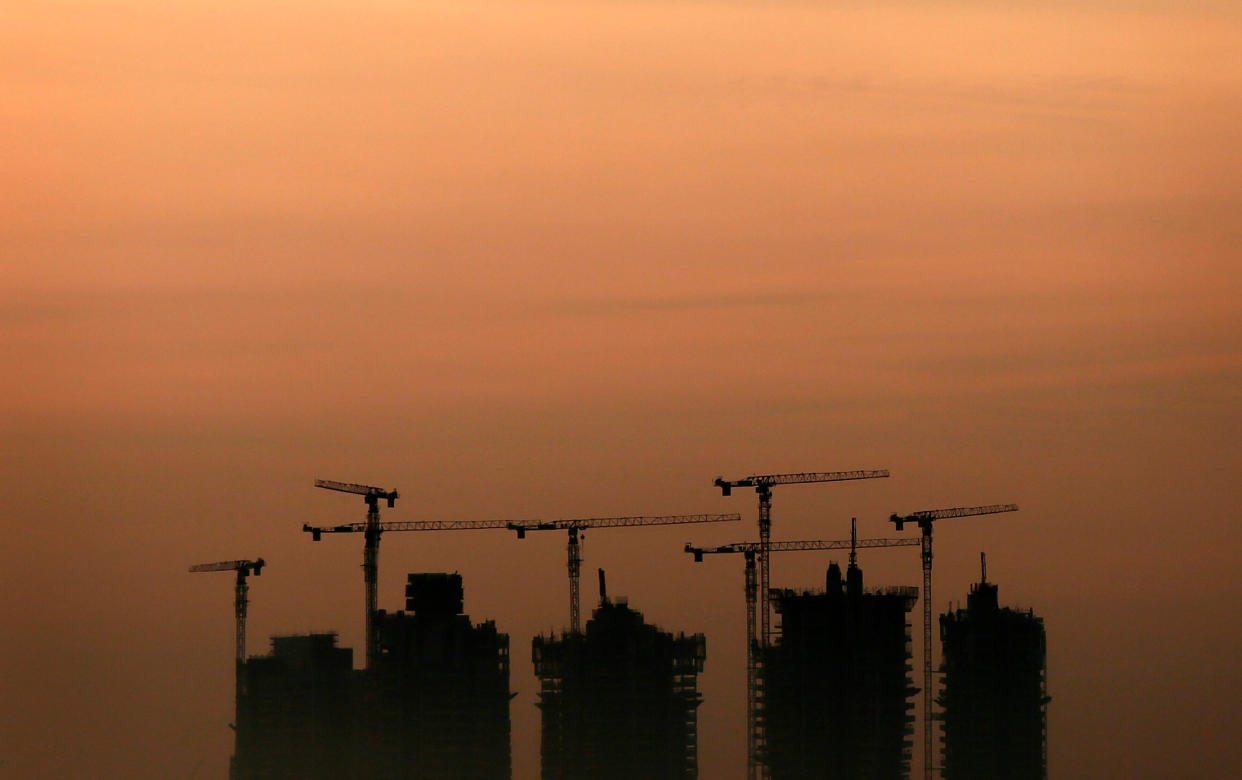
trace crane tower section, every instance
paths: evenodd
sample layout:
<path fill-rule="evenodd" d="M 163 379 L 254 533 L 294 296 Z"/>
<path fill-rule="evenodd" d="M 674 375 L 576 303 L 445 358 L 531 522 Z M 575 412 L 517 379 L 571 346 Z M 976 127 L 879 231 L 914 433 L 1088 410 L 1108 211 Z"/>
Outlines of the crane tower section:
<path fill-rule="evenodd" d="M 890 477 L 888 469 L 825 472 L 808 472 L 749 476 L 736 480 L 726 480 L 719 476 L 712 483 L 721 489 L 723 496 L 731 496 L 733 488 L 753 488 L 758 495 L 759 502 L 758 517 L 760 547 L 757 551 L 758 575 L 758 596 L 760 611 L 760 641 L 763 646 L 770 644 L 770 610 L 768 593 L 770 584 L 769 550 L 771 527 L 771 488 L 777 485 L 847 481 Z"/>
<path fill-rule="evenodd" d="M 366 660 L 368 669 L 373 667 L 378 651 L 378 639 L 376 631 L 378 553 L 381 530 L 379 501 L 386 501 L 389 508 L 394 507 L 399 494 L 397 490 L 387 490 L 374 486 L 317 479 L 314 483 L 315 487 L 341 492 L 362 495 L 367 506 L 367 515 L 364 530 L 365 535 L 363 564 L 365 591 Z"/>

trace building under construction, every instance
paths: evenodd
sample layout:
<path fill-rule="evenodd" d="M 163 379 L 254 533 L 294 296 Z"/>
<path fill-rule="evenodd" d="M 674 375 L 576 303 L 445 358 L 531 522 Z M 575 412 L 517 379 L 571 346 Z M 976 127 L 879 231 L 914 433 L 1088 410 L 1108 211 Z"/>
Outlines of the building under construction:
<path fill-rule="evenodd" d="M 902 780 L 908 777 L 913 743 L 913 693 L 909 614 L 919 592 L 911 586 L 864 591 L 861 569 L 851 564 L 843 583 L 840 569 L 834 562 L 829 568 L 824 592 L 772 591 L 774 607 L 780 616 L 780 631 L 772 646 L 761 652 L 759 717 L 765 740 L 761 759 L 773 780 L 797 779 Z"/>
<path fill-rule="evenodd" d="M 942 776 L 946 780 L 1044 780 L 1047 776 L 1046 747 L 1046 637 L 1042 619 L 1030 612 L 999 607 L 997 585 L 986 582 L 986 573 L 968 594 L 967 607 L 940 616 L 943 686 L 938 702 L 943 712 Z"/>
<path fill-rule="evenodd" d="M 358 673 L 353 671 L 351 649 L 338 647 L 335 632 L 305 635 L 273 637 L 271 654 L 247 659 L 240 671 L 242 683 L 238 699 L 235 754 L 230 773 L 235 780 L 290 777 L 311 778 L 352 777 Z"/>
<path fill-rule="evenodd" d="M 705 639 L 702 634 L 674 636 L 645 622 L 641 613 L 629 608 L 624 601 L 612 602 L 604 597 L 582 633 L 563 632 L 559 637 L 536 637 L 532 644 L 532 657 L 541 685 L 538 705 L 542 713 L 541 759 L 543 780 L 670 780 L 697 777 L 697 709 L 701 701 L 696 680 L 705 663 Z"/>
<path fill-rule="evenodd" d="M 491 621 L 474 626 L 463 612 L 463 586 L 459 574 L 410 574 L 406 588 L 406 612 L 376 613 L 380 649 L 374 668 L 364 671 L 352 669 L 352 650 L 337 647 L 335 633 L 274 638 L 272 655 L 247 659 L 243 667 L 245 687 L 238 700 L 237 751 L 231 772 L 235 778 L 389 778 L 507 780 L 511 778 L 508 635 L 499 633 Z"/>
<path fill-rule="evenodd" d="M 428 780 L 456 780 L 461 777 L 482 780 L 507 780 L 511 777 L 510 740 L 509 635 L 499 633 L 491 620 L 475 626 L 463 613 L 463 586 L 460 574 L 429 573 L 407 575 L 406 612 L 378 613 L 379 653 L 374 670 L 369 670 L 363 695 L 364 744 L 361 777 L 415 777 Z"/>

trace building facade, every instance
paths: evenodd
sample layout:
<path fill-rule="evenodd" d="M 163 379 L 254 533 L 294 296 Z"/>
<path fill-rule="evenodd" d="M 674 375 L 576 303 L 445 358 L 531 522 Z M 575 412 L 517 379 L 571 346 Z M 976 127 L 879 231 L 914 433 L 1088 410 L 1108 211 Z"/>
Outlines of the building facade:
<path fill-rule="evenodd" d="M 764 743 L 762 759 L 774 780 L 903 780 L 908 777 L 913 743 L 913 696 L 909 612 L 917 596 L 917 588 L 864 589 L 861 570 L 851 565 L 844 583 L 838 565 L 830 565 L 824 592 L 772 591 L 775 609 L 780 616 L 780 634 L 762 654 L 760 714 Z"/>
<path fill-rule="evenodd" d="M 623 602 L 603 601 L 580 634 L 564 633 L 557 637 L 536 637 L 532 644 L 533 663 L 541 684 L 539 702 L 542 724 L 541 749 L 542 779 L 549 780 L 679 780 L 697 777 L 697 710 L 701 701 L 696 680 L 705 663 L 705 639 L 702 634 L 675 636 L 645 622 L 642 615 Z"/>
<path fill-rule="evenodd" d="M 938 703 L 942 710 L 943 731 L 942 762 L 944 780 L 1047 780 L 1046 741 L 1046 635 L 1042 619 L 1032 612 L 999 607 L 997 586 L 982 580 L 971 588 L 966 607 L 940 616 L 943 684 Z"/>
<path fill-rule="evenodd" d="M 312 780 L 351 777 L 358 674 L 352 669 L 352 649 L 338 647 L 335 632 L 305 635 L 273 637 L 271 654 L 247 659 L 242 669 L 242 690 L 238 698 L 235 753 L 230 773 L 235 780 L 258 780 L 266 778 L 307 778 Z"/>
<path fill-rule="evenodd" d="M 243 687 L 239 694 L 236 750 L 231 773 L 235 780 L 270 778 L 410 780 L 510 780 L 509 639 L 489 621 L 475 626 L 463 612 L 463 588 L 460 574 L 409 574 L 406 590 L 406 611 L 376 614 L 380 651 L 373 670 L 353 670 L 351 649 L 336 647 L 337 634 L 274 637 L 271 655 L 249 658 L 243 666 Z"/>
<path fill-rule="evenodd" d="M 460 574 L 409 574 L 406 587 L 406 612 L 378 613 L 379 657 L 362 694 L 365 705 L 360 714 L 373 745 L 365 753 L 365 777 L 415 777 L 421 780 L 507 780 L 511 777 L 509 639 L 490 621 L 476 625 L 463 613 L 463 586 Z"/>

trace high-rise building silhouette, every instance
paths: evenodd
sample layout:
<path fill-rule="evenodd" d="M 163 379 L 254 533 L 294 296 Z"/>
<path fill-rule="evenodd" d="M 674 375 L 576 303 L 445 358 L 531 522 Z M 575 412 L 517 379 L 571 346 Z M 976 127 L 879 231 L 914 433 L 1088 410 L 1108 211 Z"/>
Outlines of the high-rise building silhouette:
<path fill-rule="evenodd" d="M 986 575 L 969 590 L 966 607 L 940 616 L 943 686 L 938 702 L 943 712 L 942 776 L 946 780 L 1044 780 L 1047 776 L 1046 745 L 1046 637 L 1042 619 L 1027 611 L 999 607 L 997 585 L 986 582 Z"/>
<path fill-rule="evenodd" d="M 772 591 L 775 608 L 780 617 L 780 631 L 770 647 L 761 651 L 760 689 L 762 726 L 766 737 L 764 755 L 760 756 L 773 780 L 810 779 L 904 780 L 909 774 L 913 728 L 913 693 L 909 614 L 919 590 L 907 586 L 864 591 L 861 569 L 851 566 L 843 583 L 840 568 L 834 563 L 829 566 L 824 592 Z"/>
<path fill-rule="evenodd" d="M 357 673 L 352 670 L 352 650 L 338 647 L 335 632 L 305 635 L 273 637 L 270 655 L 249 658 L 242 666 L 242 689 L 238 699 L 236 746 L 231 773 L 234 780 L 289 777 L 326 779 L 352 776 Z"/>
<path fill-rule="evenodd" d="M 376 613 L 378 651 L 373 669 L 353 670 L 351 649 L 336 647 L 336 633 L 274 637 L 270 656 L 248 658 L 242 669 L 243 688 L 238 704 L 237 749 L 231 773 L 236 780 L 289 777 L 331 780 L 388 778 L 510 780 L 509 639 L 489 621 L 475 626 L 463 612 L 463 585 L 459 574 L 410 574 L 406 590 L 406 612 Z"/>
<path fill-rule="evenodd" d="M 705 662 L 705 636 L 672 635 L 644 622 L 643 616 L 622 601 L 613 602 L 604 598 L 582 633 L 563 632 L 559 637 L 535 637 L 531 646 L 534 666 L 541 683 L 538 705 L 542 715 L 541 759 L 543 780 L 679 780 L 697 777 L 697 709 L 701 701 L 696 682 Z"/>
<path fill-rule="evenodd" d="M 361 697 L 366 749 L 363 777 L 415 777 L 428 780 L 507 780 L 511 777 L 510 740 L 509 638 L 490 621 L 475 625 L 463 613 L 463 586 L 460 574 L 427 573 L 407 575 L 406 612 L 377 614 L 379 653 Z"/>

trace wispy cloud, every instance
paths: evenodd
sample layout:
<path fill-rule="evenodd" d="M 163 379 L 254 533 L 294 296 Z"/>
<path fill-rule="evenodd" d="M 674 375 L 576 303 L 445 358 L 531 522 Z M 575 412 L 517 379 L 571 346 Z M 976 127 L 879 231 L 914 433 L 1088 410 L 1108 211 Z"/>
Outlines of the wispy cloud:
<path fill-rule="evenodd" d="M 840 297 L 833 292 L 762 292 L 667 296 L 565 299 L 539 304 L 535 308 L 558 315 L 609 317 L 653 313 L 657 314 L 699 311 L 715 311 L 744 308 L 794 308 L 824 303 Z"/>
<path fill-rule="evenodd" d="M 746 77 L 731 82 L 729 86 L 744 93 L 786 97 L 841 96 L 876 96 L 898 99 L 910 106 L 929 101 L 938 104 L 953 102 L 1015 108 L 1078 109 L 1100 113 L 1160 94 L 1157 85 L 1125 76 L 1086 72 L 1080 74 L 986 80 L 956 77 L 925 78 L 861 71 L 849 76 L 791 76 L 777 75 Z"/>

